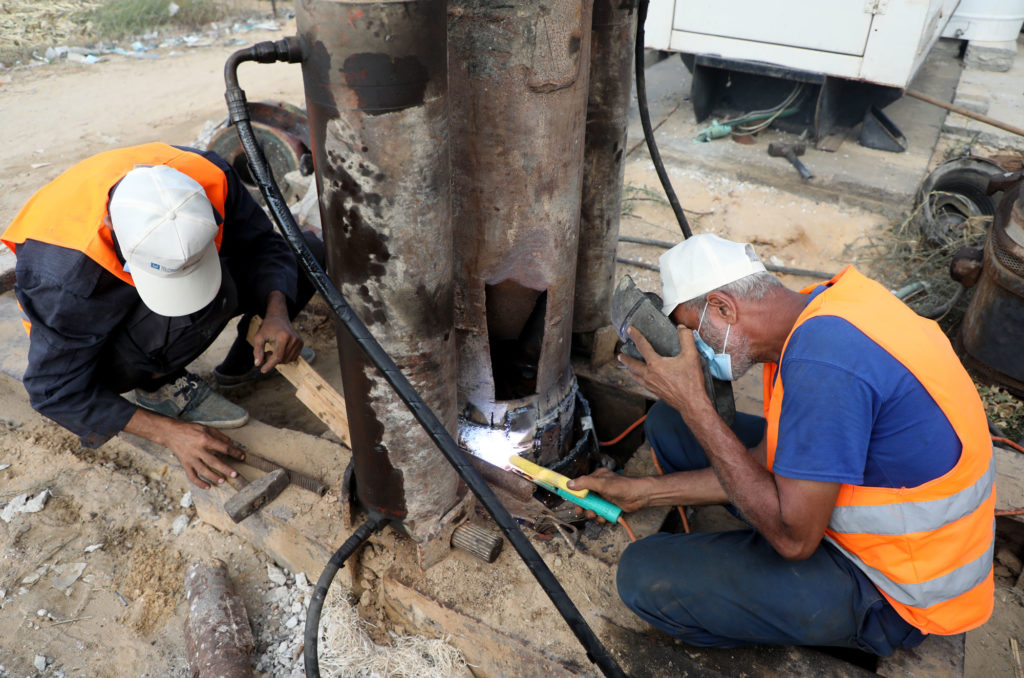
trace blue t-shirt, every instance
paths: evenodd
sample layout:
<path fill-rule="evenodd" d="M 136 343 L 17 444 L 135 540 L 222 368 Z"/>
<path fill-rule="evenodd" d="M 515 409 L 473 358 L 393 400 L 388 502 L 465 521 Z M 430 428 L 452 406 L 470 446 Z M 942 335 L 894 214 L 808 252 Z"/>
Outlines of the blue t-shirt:
<path fill-rule="evenodd" d="M 773 472 L 789 478 L 889 488 L 915 487 L 949 472 L 960 458 L 961 442 L 939 407 L 909 370 L 849 322 L 836 316 L 817 316 L 801 324 L 789 339 L 779 371 L 784 393 Z M 819 287 L 810 298 L 824 289 Z"/>

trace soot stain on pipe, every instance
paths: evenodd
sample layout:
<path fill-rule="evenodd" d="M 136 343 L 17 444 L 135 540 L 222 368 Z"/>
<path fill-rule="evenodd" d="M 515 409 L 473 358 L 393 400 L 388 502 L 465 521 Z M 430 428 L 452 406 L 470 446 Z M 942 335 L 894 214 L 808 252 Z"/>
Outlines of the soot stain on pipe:
<path fill-rule="evenodd" d="M 416 56 L 399 57 L 395 58 L 383 53 L 357 53 L 346 57 L 342 69 L 346 83 L 356 94 L 359 109 L 372 116 L 397 111 L 423 104 L 429 74 L 427 69 Z"/>

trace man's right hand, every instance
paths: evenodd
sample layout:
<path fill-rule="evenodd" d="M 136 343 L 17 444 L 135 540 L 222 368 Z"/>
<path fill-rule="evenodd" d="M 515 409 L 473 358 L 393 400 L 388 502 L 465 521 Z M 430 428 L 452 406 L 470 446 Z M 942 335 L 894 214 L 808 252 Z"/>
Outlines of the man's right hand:
<path fill-rule="evenodd" d="M 627 513 L 641 509 L 647 506 L 650 495 L 649 478 L 645 477 L 628 477 L 620 475 L 606 468 L 597 468 L 593 473 L 570 480 L 568 484 L 571 489 L 578 490 L 586 489 L 595 491 L 603 498 L 614 503 Z"/>
<path fill-rule="evenodd" d="M 190 482 L 201 489 L 209 489 L 211 483 L 222 484 L 226 477 L 236 477 L 237 473 L 225 462 L 219 458 L 218 454 L 230 456 L 240 460 L 244 460 L 244 451 L 233 441 L 218 430 L 197 424 L 179 421 L 139 408 L 126 425 L 123 431 L 135 434 L 164 446 L 171 450 L 182 466 Z"/>

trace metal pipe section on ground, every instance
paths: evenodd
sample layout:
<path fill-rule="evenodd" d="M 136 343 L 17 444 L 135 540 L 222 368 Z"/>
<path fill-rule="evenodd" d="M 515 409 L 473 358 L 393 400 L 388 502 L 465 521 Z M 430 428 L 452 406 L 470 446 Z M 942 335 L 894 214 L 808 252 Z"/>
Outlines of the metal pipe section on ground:
<path fill-rule="evenodd" d="M 366 3 L 299 0 L 296 4 L 297 28 L 303 51 L 302 67 L 329 276 L 403 373 L 451 433 L 456 427 L 456 369 L 453 327 L 454 299 L 447 102 L 446 11 L 444 0 Z M 443 517 L 465 493 L 456 474 L 385 381 L 345 332 L 338 332 L 342 379 L 350 426 L 358 497 L 364 506 L 400 520 L 412 538 L 420 543 L 438 537 Z"/>
<path fill-rule="evenodd" d="M 578 240 L 591 33 L 592 0 L 532 0 L 502 4 L 477 0 L 450 0 L 448 7 L 449 91 L 456 277 L 458 292 L 456 312 L 459 370 L 459 443 L 477 451 L 524 454 L 546 466 L 563 457 L 572 441 L 577 398 L 575 380 L 569 361 Z"/>
<path fill-rule="evenodd" d="M 578 260 L 576 272 L 573 332 L 583 334 L 591 333 L 609 324 L 609 311 L 614 283 L 625 161 L 627 131 L 637 14 L 637 0 L 594 0 L 592 28 L 588 103 L 587 109 Z"/>

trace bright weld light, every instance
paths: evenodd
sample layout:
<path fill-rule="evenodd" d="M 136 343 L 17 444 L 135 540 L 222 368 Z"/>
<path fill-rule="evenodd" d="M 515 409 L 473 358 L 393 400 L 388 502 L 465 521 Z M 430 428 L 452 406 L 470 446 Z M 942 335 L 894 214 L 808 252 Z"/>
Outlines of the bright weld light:
<path fill-rule="evenodd" d="M 508 460 L 518 452 L 503 430 L 483 427 L 467 427 L 462 433 L 461 437 L 464 444 L 471 453 L 489 463 L 503 469 L 512 468 Z"/>

